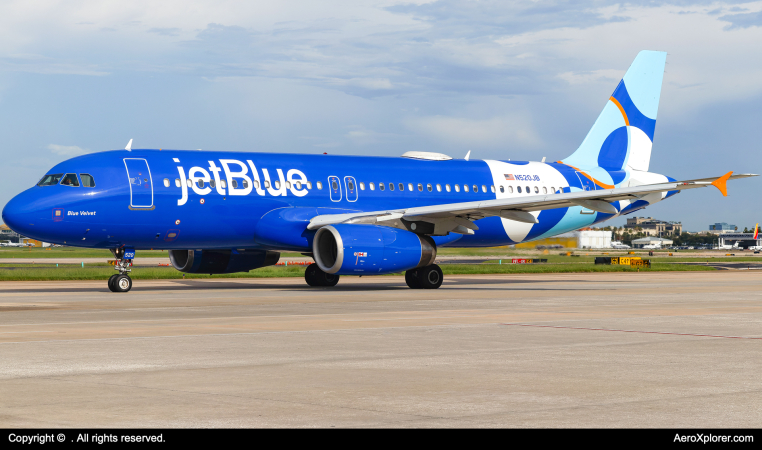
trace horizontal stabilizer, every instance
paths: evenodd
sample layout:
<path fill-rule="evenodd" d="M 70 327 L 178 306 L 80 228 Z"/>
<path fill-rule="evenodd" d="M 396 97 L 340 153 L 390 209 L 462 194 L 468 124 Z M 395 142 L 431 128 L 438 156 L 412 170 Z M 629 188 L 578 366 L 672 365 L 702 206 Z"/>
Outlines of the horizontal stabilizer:
<path fill-rule="evenodd" d="M 728 179 L 732 176 L 733 171 L 729 172 L 723 176 L 714 180 L 711 184 L 718 188 L 719 189 L 723 196 L 727 196 L 727 183 Z"/>

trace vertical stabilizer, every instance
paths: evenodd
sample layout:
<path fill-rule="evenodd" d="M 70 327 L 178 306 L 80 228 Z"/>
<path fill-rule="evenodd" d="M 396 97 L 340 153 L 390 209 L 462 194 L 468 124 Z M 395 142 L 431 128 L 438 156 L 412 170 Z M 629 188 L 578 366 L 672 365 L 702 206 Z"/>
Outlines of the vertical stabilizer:
<path fill-rule="evenodd" d="M 602 167 L 610 171 L 631 170 L 647 171 L 649 166 L 663 76 L 667 52 L 649 51 L 641 51 L 637 56 L 615 90 L 593 126 L 579 148 L 562 162 L 568 165 L 587 168 Z"/>

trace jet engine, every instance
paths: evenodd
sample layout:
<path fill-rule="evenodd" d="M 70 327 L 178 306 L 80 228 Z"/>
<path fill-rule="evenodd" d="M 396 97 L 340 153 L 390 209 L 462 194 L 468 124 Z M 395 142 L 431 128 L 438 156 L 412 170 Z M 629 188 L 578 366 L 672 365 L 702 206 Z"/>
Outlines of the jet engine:
<path fill-rule="evenodd" d="M 380 274 L 400 272 L 433 264 L 436 257 L 436 245 L 430 237 L 416 234 L 410 231 L 375 225 L 339 224 L 321 227 L 316 233 L 313 242 L 313 254 L 316 262 L 320 269 L 329 274 L 345 275 Z"/>
<path fill-rule="evenodd" d="M 258 250 L 234 250 L 169 250 L 169 256 L 172 264 L 178 271 L 189 273 L 202 273 L 215 274 L 245 272 L 262 267 L 276 264 L 281 254 L 277 252 Z"/>

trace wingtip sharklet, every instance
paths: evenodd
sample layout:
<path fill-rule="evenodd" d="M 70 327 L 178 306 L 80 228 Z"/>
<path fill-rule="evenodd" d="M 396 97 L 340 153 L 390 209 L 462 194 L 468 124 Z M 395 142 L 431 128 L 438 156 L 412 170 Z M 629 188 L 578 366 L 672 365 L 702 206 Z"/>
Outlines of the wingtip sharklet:
<path fill-rule="evenodd" d="M 721 177 L 713 181 L 714 182 L 710 183 L 719 189 L 723 196 L 727 196 L 727 182 L 733 173 L 732 170 Z"/>

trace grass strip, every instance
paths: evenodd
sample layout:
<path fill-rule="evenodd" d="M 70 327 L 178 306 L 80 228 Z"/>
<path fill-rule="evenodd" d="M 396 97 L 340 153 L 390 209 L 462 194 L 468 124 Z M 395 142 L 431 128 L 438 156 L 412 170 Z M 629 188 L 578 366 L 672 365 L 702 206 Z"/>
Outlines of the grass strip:
<path fill-rule="evenodd" d="M 601 272 L 637 272 L 637 268 L 615 265 L 597 265 L 586 263 L 572 263 L 568 264 L 537 264 L 533 265 L 507 264 L 500 265 L 490 264 L 441 265 L 444 275 L 469 274 L 511 274 L 534 273 L 578 273 Z M 64 280 L 104 280 L 117 271 L 106 265 L 87 265 L 83 268 L 74 266 L 31 268 L 26 267 L 0 268 L 0 281 L 41 281 Z M 156 279 L 184 279 L 238 278 L 304 277 L 305 266 L 276 266 L 257 269 L 250 272 L 214 275 L 204 274 L 184 274 L 170 267 L 140 267 L 129 274 L 134 280 Z M 644 272 L 652 271 L 715 271 L 712 267 L 697 265 L 654 263 L 650 269 L 639 269 Z"/>

